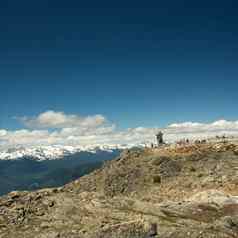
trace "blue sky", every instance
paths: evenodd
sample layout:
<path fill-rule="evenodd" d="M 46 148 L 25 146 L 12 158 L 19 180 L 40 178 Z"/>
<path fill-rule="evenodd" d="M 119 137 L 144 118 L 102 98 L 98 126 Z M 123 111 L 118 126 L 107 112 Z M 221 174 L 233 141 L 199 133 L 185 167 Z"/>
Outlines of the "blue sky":
<path fill-rule="evenodd" d="M 236 107 L 238 100 L 238 66 L 238 21 L 236 1 L 124 1 L 65 1 L 61 0 L 21 1 L 9 1 L 0 2 L 0 128 L 14 130 L 25 127 L 14 117 L 34 117 L 49 110 L 83 116 L 101 114 L 122 129 L 130 127 L 163 127 L 171 123 L 189 121 L 207 123 L 222 119 L 235 121 L 238 117 Z"/>

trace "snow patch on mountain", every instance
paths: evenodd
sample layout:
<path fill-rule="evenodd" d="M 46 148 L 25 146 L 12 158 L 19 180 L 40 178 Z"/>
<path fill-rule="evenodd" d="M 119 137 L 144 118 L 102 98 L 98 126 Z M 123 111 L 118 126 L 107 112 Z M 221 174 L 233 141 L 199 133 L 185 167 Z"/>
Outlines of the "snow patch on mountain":
<path fill-rule="evenodd" d="M 46 146 L 24 147 L 15 147 L 2 151 L 0 151 L 0 160 L 14 160 L 23 158 L 28 157 L 30 157 L 40 161 L 47 160 L 61 159 L 62 158 L 68 155 L 72 155 L 81 152 L 97 153 L 98 151 L 112 152 L 116 150 L 121 150 L 134 147 L 140 147 L 144 145 L 121 145 L 117 144 L 119 145 L 104 145 L 82 146 L 72 146 L 58 145 Z"/>

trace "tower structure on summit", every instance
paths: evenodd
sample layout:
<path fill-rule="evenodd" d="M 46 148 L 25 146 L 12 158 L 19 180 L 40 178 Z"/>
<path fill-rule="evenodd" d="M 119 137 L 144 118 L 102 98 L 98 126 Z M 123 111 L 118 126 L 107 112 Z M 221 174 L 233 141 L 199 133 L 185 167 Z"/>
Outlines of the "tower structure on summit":
<path fill-rule="evenodd" d="M 156 134 L 157 144 L 159 146 L 164 144 L 163 135 L 162 131 L 160 131 Z"/>

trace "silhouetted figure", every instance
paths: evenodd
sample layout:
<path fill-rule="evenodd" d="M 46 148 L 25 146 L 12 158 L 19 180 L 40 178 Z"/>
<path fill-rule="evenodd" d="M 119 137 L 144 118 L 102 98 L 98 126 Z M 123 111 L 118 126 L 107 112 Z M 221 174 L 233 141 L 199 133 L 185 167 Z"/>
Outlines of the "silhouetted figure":
<path fill-rule="evenodd" d="M 164 144 L 163 138 L 163 134 L 160 130 L 156 136 L 157 140 L 158 147 L 159 146 Z"/>

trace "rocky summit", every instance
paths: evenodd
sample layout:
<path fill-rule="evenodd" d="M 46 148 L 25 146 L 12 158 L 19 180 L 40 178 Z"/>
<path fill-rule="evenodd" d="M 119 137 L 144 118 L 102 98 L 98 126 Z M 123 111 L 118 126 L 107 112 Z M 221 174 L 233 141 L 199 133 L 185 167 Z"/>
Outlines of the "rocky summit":
<path fill-rule="evenodd" d="M 198 238 L 233 238 L 238 237 L 238 145 L 225 142 L 211 143 L 165 146 L 158 148 L 138 150 L 126 150 L 117 158 L 112 161 L 106 162 L 102 168 L 71 183 L 59 188 L 45 189 L 32 192 L 22 191 L 14 191 L 0 198 L 0 238 L 14 238 L 18 237 L 31 238 L 139 238 L 183 238 L 187 237 Z"/>

